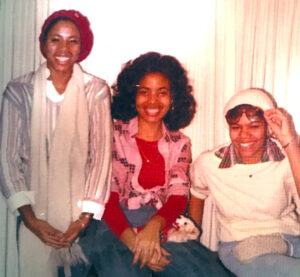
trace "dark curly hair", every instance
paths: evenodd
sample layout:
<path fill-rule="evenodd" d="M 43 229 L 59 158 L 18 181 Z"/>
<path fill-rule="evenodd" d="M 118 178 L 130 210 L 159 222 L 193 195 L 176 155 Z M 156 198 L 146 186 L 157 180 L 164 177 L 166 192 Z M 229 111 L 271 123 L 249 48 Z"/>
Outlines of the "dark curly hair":
<path fill-rule="evenodd" d="M 158 72 L 167 77 L 170 82 L 172 102 L 172 107 L 165 116 L 163 120 L 169 130 L 176 130 L 188 126 L 194 116 L 196 107 L 195 99 L 192 94 L 192 87 L 189 83 L 186 71 L 178 60 L 172 56 L 162 54 L 155 52 L 148 52 L 131 61 L 127 62 L 117 78 L 117 83 L 112 86 L 113 91 L 112 112 L 112 117 L 115 119 L 119 119 L 127 121 L 138 115 L 135 104 L 137 89 L 137 85 L 144 76 L 149 73 Z"/>

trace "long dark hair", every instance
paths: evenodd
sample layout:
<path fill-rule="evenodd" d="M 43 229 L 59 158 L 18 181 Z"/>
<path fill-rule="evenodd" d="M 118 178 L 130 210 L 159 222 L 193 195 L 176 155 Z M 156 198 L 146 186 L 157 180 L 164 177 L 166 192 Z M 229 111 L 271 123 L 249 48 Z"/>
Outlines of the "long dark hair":
<path fill-rule="evenodd" d="M 192 94 L 192 87 L 189 83 L 186 71 L 181 64 L 175 57 L 154 52 L 148 52 L 131 61 L 127 62 L 122 70 L 118 75 L 116 84 L 113 87 L 112 115 L 114 119 L 120 119 L 126 121 L 130 120 L 137 115 L 135 101 L 137 90 L 137 86 L 142 78 L 148 73 L 157 72 L 161 73 L 169 79 L 171 88 L 172 107 L 165 116 L 163 120 L 169 130 L 176 130 L 188 126 L 194 116 L 196 108 L 195 100 Z"/>

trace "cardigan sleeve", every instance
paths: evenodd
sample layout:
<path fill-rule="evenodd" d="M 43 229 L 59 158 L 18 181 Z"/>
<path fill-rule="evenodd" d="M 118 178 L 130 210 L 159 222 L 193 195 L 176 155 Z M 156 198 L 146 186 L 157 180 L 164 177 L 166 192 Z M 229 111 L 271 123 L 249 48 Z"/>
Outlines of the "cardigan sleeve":
<path fill-rule="evenodd" d="M 172 195 L 174 196 L 170 196 L 166 203 L 163 205 L 161 209 L 157 211 L 157 215 L 158 215 L 162 216 L 165 220 L 165 229 L 167 230 L 171 228 L 173 223 L 176 221 L 177 217 L 178 217 L 183 214 L 186 208 L 187 202 L 187 197 L 179 195 Z"/>
<path fill-rule="evenodd" d="M 30 108 L 28 104 L 30 101 L 29 87 L 25 84 L 14 82 L 10 82 L 5 90 L 3 95 L 0 119 L 0 188 L 3 195 L 7 200 L 8 206 L 11 211 L 14 212 L 20 207 L 24 205 L 30 205 L 34 204 L 34 192 L 29 190 L 29 185 L 28 183 L 30 178 L 29 167 L 29 157 L 30 147 L 28 133 L 28 129 L 30 117 Z"/>
<path fill-rule="evenodd" d="M 108 203 L 106 204 L 105 211 L 103 217 L 103 218 L 107 224 L 114 234 L 118 237 L 120 237 L 123 232 L 128 228 L 131 227 L 126 218 L 119 204 L 119 197 L 118 193 L 114 192 L 112 192 L 109 199 Z"/>
<path fill-rule="evenodd" d="M 169 175 L 169 179 L 167 188 L 168 192 L 167 193 L 168 197 L 175 195 L 183 195 L 188 196 L 190 187 L 189 169 L 191 162 L 191 145 L 190 140 L 186 137 L 182 137 L 180 145 L 178 145 L 174 151 L 176 155 L 173 160 L 174 160 L 173 164 L 170 166 Z"/>
<path fill-rule="evenodd" d="M 101 79 L 94 77 L 86 87 L 87 91 L 89 115 L 90 122 L 89 139 L 90 143 L 89 148 L 89 159 L 85 191 L 85 195 L 82 204 L 82 211 L 93 213 L 95 219 L 101 219 L 104 211 L 105 204 L 108 200 L 110 192 L 111 160 L 112 136 L 112 123 L 110 109 L 110 90 L 106 83 Z"/>

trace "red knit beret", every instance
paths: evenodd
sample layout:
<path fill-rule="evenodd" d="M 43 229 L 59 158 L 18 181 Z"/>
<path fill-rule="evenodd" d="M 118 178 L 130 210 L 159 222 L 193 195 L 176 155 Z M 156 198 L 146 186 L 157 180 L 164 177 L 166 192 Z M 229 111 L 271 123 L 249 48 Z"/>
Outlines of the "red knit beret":
<path fill-rule="evenodd" d="M 71 21 L 76 25 L 80 33 L 81 39 L 81 49 L 77 62 L 79 62 L 83 60 L 88 56 L 91 51 L 93 46 L 94 38 L 93 33 L 90 27 L 90 23 L 87 17 L 83 15 L 78 11 L 74 10 L 58 10 L 50 15 L 45 21 L 42 27 L 40 37 L 39 35 L 40 48 L 42 53 L 43 53 L 42 49 L 44 44 L 43 39 L 43 35 L 45 31 L 52 22 L 60 17 L 69 19 Z"/>

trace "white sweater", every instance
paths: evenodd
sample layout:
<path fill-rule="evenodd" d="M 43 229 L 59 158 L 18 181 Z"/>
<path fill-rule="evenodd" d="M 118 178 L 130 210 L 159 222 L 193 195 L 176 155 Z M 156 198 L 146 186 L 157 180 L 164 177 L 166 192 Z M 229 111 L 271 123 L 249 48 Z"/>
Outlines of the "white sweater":
<path fill-rule="evenodd" d="M 299 201 L 291 171 L 287 158 L 280 161 L 275 161 L 253 164 L 237 164 L 229 168 L 218 168 L 221 159 L 215 156 L 215 150 L 203 153 L 199 156 L 192 166 L 191 171 L 192 186 L 191 191 L 192 195 L 199 198 L 204 199 L 210 194 L 217 208 L 216 215 L 218 222 L 218 228 L 217 233 L 220 240 L 225 242 L 241 240 L 251 236 L 275 233 L 283 233 L 295 235 L 300 235 L 300 223 L 297 216 L 295 203 Z"/>

